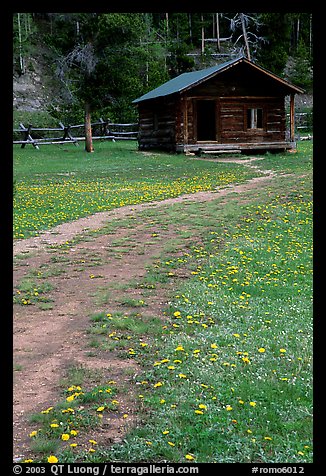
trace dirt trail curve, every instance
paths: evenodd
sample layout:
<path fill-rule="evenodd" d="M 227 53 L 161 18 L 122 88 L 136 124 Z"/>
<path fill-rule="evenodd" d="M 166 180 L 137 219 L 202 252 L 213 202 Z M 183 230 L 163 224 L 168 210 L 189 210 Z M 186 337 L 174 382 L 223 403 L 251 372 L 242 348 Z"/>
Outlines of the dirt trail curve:
<path fill-rule="evenodd" d="M 148 209 L 155 209 L 159 213 L 160 208 L 173 203 L 210 201 L 231 193 L 243 194 L 247 191 L 268 185 L 274 173 L 268 170 L 263 176 L 213 192 L 200 192 L 162 201 L 122 207 L 111 211 L 97 213 L 91 216 L 60 225 L 35 237 L 15 242 L 13 246 L 15 260 L 14 269 L 14 287 L 32 272 L 42 272 L 46 269 L 60 270 L 47 278 L 53 286 L 50 296 L 54 305 L 48 309 L 32 306 L 14 305 L 13 330 L 14 360 L 13 444 L 14 460 L 19 461 L 29 456 L 30 433 L 35 427 L 28 420 L 29 415 L 47 408 L 59 400 L 62 389 L 62 381 L 69 367 L 81 365 L 85 368 L 101 370 L 105 381 L 116 380 L 120 386 L 127 385 L 138 370 L 136 362 L 131 359 L 122 359 L 117 351 L 105 351 L 96 348 L 90 357 L 90 314 L 105 309 L 115 310 L 121 309 L 122 295 L 138 299 L 142 299 L 142 290 L 135 287 L 128 289 L 128 283 L 139 280 L 145 275 L 147 266 L 153 263 L 163 248 L 163 243 L 178 236 L 179 229 L 173 227 L 160 231 L 160 241 L 153 241 L 149 223 L 135 221 L 134 229 L 118 227 L 114 233 L 100 234 L 71 245 L 69 252 L 57 248 L 53 251 L 48 245 L 60 245 L 88 231 L 103 227 L 110 221 L 130 216 L 137 217 L 137 212 Z M 96 435 L 88 435 L 88 439 L 94 437 L 99 443 L 108 445 L 120 441 L 128 426 L 135 423 L 136 416 L 133 391 L 119 394 L 120 411 L 104 420 L 101 428 L 96 430 Z M 163 311 L 170 289 L 158 286 L 154 293 L 146 296 L 146 307 L 140 313 L 164 318 Z M 128 241 L 127 253 L 116 253 L 115 242 Z M 106 289 L 108 293 L 101 301 L 99 292 Z"/>
<path fill-rule="evenodd" d="M 209 201 L 225 195 L 231 192 L 236 193 L 242 193 L 263 184 L 274 176 L 274 172 L 270 170 L 260 170 L 257 165 L 252 165 L 252 161 L 261 160 L 261 158 L 252 158 L 247 160 L 241 159 L 189 159 L 192 160 L 201 160 L 219 162 L 232 162 L 247 165 L 260 171 L 264 176 L 251 179 L 247 183 L 239 185 L 231 185 L 221 190 L 215 191 L 198 192 L 194 194 L 187 194 L 157 202 L 151 202 L 130 206 L 124 206 L 110 211 L 100 212 L 94 214 L 74 221 L 61 224 L 49 230 L 42 232 L 38 236 L 16 241 L 13 246 L 14 255 L 24 252 L 31 251 L 35 251 L 48 245 L 57 244 L 61 244 L 72 239 L 77 235 L 89 229 L 97 229 L 103 227 L 110 220 L 126 217 L 129 213 L 149 208 L 166 206 L 166 205 L 188 201 Z"/>

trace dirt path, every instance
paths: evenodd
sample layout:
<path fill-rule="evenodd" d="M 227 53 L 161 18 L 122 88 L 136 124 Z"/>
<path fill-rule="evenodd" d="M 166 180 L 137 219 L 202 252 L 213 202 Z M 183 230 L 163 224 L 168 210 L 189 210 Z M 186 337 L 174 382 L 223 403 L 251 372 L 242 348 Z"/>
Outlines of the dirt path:
<path fill-rule="evenodd" d="M 252 189 L 268 186 L 274 174 L 270 171 L 263 176 L 214 192 L 201 192 L 162 201 L 124 207 L 107 212 L 103 212 L 58 226 L 33 238 L 16 241 L 14 245 L 14 287 L 27 277 L 44 275 L 53 288 L 48 294 L 52 301 L 51 307 L 15 304 L 13 321 L 14 333 L 14 374 L 13 441 L 15 462 L 25 458 L 29 455 L 30 439 L 28 435 L 35 427 L 29 422 L 28 415 L 44 410 L 62 398 L 62 380 L 66 377 L 68 368 L 81 366 L 91 370 L 100 371 L 103 383 L 114 379 L 122 387 L 128 386 L 130 391 L 119 394 L 119 411 L 105 420 L 95 435 L 88 435 L 88 438 L 95 438 L 99 443 L 108 445 L 120 440 L 128 427 L 137 421 L 137 410 L 136 399 L 130 383 L 134 375 L 140 370 L 134 360 L 122 358 L 118 350 L 106 351 L 90 347 L 90 315 L 103 310 L 131 312 L 136 310 L 124 303 L 126 297 L 135 300 L 146 299 L 146 308 L 137 309 L 140 315 L 149 315 L 164 318 L 163 311 L 172 290 L 170 285 L 161 285 L 144 297 L 144 290 L 130 283 L 140 282 L 146 272 L 146 267 L 153 264 L 162 251 L 165 244 L 176 239 L 179 233 L 177 226 L 170 226 L 159 232 L 159 239 L 155 240 L 156 230 L 150 219 L 138 221 L 139 212 L 153 208 L 159 213 L 174 203 L 206 202 L 231 194 L 243 194 Z M 90 230 L 97 230 L 112 222 L 118 222 L 127 216 L 135 223 L 132 228 L 116 227 L 114 232 L 90 236 L 70 245 L 67 249 L 59 246 L 78 236 L 83 237 Z M 182 244 L 182 252 L 186 249 L 187 243 L 185 239 Z"/>

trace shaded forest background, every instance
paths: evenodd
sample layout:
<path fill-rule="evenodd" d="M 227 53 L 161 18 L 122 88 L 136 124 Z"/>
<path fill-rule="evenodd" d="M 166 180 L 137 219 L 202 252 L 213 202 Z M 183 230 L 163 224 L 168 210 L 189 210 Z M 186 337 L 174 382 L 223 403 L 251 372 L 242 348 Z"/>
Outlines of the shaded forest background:
<path fill-rule="evenodd" d="M 244 55 L 271 71 L 305 89 L 307 94 L 312 93 L 313 63 L 313 21 L 311 13 L 15 13 L 13 17 L 13 73 L 14 95 L 14 121 L 29 120 L 32 114 L 34 125 L 60 121 L 73 124 L 84 120 L 85 110 L 97 117 L 103 117 L 115 122 L 137 122 L 137 111 L 131 103 L 134 99 L 181 73 L 211 66 Z"/>

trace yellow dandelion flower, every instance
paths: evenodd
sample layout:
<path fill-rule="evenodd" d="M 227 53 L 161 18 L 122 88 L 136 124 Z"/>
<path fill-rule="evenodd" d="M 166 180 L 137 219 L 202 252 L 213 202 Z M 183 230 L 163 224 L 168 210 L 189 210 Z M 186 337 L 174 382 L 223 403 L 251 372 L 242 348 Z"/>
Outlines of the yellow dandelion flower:
<path fill-rule="evenodd" d="M 173 447 L 176 445 L 172 442 L 168 441 L 167 443 L 171 446 Z"/>
<path fill-rule="evenodd" d="M 154 383 L 154 388 L 155 388 L 159 387 L 163 385 L 163 383 L 159 381 L 159 383 L 158 381 L 155 385 Z"/>
<path fill-rule="evenodd" d="M 37 431 L 33 431 L 28 435 L 31 437 L 33 437 L 37 435 Z"/>
<path fill-rule="evenodd" d="M 69 440 L 70 436 L 70 435 L 65 433 L 61 435 L 61 439 L 64 441 L 65 441 Z"/>
<path fill-rule="evenodd" d="M 227 411 L 231 411 L 233 409 L 231 405 L 226 405 L 226 409 Z"/>
<path fill-rule="evenodd" d="M 47 460 L 49 464 L 50 463 L 57 463 L 58 461 L 58 460 L 54 455 L 50 455 Z"/>
<path fill-rule="evenodd" d="M 201 410 L 197 410 L 196 408 L 195 413 L 199 415 L 203 415 L 205 413 Z"/>
<path fill-rule="evenodd" d="M 104 406 L 99 406 L 101 407 L 98 407 L 96 411 L 98 412 L 102 412 L 105 408 Z"/>
<path fill-rule="evenodd" d="M 256 405 L 256 402 L 252 401 L 248 403 L 250 404 L 249 405 L 253 407 L 257 406 Z"/>
<path fill-rule="evenodd" d="M 176 347 L 175 351 L 184 351 L 184 349 L 182 345 L 180 345 Z"/>
<path fill-rule="evenodd" d="M 187 460 L 193 460 L 196 458 L 191 454 L 186 454 L 185 457 Z"/>
<path fill-rule="evenodd" d="M 265 352 L 265 348 L 262 347 L 258 349 L 258 352 L 263 353 Z"/>

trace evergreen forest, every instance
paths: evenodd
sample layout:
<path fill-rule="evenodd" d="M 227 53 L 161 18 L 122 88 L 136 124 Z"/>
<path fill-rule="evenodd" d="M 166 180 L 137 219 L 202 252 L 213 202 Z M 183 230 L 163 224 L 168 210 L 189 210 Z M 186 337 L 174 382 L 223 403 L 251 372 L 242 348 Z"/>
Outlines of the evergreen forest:
<path fill-rule="evenodd" d="M 33 67 L 30 58 L 36 58 L 44 64 L 52 77 L 51 91 L 55 91 L 47 105 L 47 111 L 53 118 L 74 123 L 84 117 L 85 107 L 98 117 L 102 116 L 114 121 L 126 122 L 137 120 L 137 112 L 131 101 L 181 73 L 211 66 L 243 55 L 262 66 L 301 87 L 309 94 L 312 90 L 313 48 L 313 19 L 311 13 L 49 13 L 38 13 L 14 13 L 13 18 L 13 74 L 20 77 Z"/>

